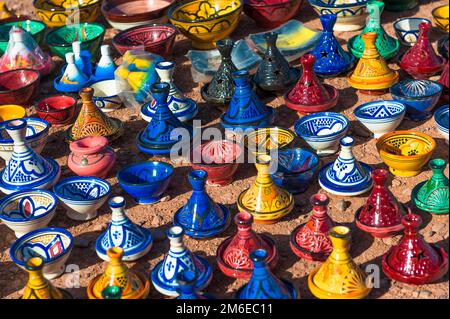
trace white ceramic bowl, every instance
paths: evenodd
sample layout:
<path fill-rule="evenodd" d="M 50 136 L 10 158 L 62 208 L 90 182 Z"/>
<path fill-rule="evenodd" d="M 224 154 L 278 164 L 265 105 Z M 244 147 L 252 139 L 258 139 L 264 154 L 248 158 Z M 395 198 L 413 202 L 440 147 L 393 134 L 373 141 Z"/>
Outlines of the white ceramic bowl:
<path fill-rule="evenodd" d="M 436 125 L 437 128 L 439 132 L 444 138 L 447 144 L 449 144 L 449 106 L 448 104 L 440 107 L 436 110 L 434 114 L 434 118 Z"/>
<path fill-rule="evenodd" d="M 105 18 L 107 21 L 113 28 L 121 31 L 129 29 L 135 27 L 143 25 L 152 24 L 156 24 L 167 23 L 168 19 L 167 15 L 165 15 L 161 17 L 156 19 L 150 20 L 131 22 L 123 23 L 125 22 L 116 22 L 109 19 Z"/>
<path fill-rule="evenodd" d="M 93 99 L 94 103 L 98 108 L 104 112 L 110 112 L 119 108 L 123 104 L 119 96 L 118 97 L 118 92 L 115 80 L 103 80 L 105 81 L 100 81 L 93 84 L 91 86 L 94 90 L 94 94 Z"/>
<path fill-rule="evenodd" d="M 412 17 L 407 18 L 403 18 L 398 20 L 394 22 L 393 26 L 397 37 L 401 44 L 408 46 L 413 46 L 417 41 L 419 33 L 419 25 L 423 22 L 427 22 L 431 24 L 430 20 L 424 18 Z"/>

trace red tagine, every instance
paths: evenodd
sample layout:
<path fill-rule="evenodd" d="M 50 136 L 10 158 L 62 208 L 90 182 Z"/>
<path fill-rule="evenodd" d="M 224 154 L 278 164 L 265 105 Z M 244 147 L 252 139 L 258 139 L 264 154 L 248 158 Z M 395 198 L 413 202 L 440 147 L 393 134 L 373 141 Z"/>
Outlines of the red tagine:
<path fill-rule="evenodd" d="M 440 77 L 438 82 L 444 86 L 443 90 L 441 94 L 441 99 L 445 102 L 449 102 L 450 89 L 448 88 L 450 87 L 449 82 L 449 63 L 447 62 L 443 72 Z"/>
<path fill-rule="evenodd" d="M 334 226 L 333 222 L 327 213 L 327 206 L 329 202 L 329 198 L 324 194 L 315 194 L 310 198 L 310 202 L 313 207 L 312 216 L 306 223 L 299 226 L 292 232 L 290 240 L 290 246 L 294 253 L 301 258 L 313 261 L 325 261 L 334 248 L 329 237 L 329 232 Z"/>
<path fill-rule="evenodd" d="M 431 283 L 436 281 L 447 273 L 448 269 L 448 256 L 443 249 L 427 243 L 419 233 L 419 228 L 422 223 L 420 216 L 410 213 L 403 217 L 402 222 L 405 228 L 403 237 L 399 244 L 393 247 L 383 256 L 382 267 L 385 274 L 390 278 L 397 281 L 410 284 L 418 285 Z"/>
<path fill-rule="evenodd" d="M 253 268 L 253 263 L 250 257 L 250 253 L 261 248 L 268 252 L 267 263 L 272 270 L 274 268 L 278 260 L 278 255 L 275 243 L 271 238 L 265 235 L 255 233 L 252 229 L 253 217 L 252 215 L 246 212 L 241 212 L 235 215 L 234 221 L 237 226 L 237 232 L 235 236 L 230 237 L 221 243 L 217 251 L 217 260 L 219 268 L 226 276 L 237 278 L 245 278 L 247 279 L 251 277 Z"/>

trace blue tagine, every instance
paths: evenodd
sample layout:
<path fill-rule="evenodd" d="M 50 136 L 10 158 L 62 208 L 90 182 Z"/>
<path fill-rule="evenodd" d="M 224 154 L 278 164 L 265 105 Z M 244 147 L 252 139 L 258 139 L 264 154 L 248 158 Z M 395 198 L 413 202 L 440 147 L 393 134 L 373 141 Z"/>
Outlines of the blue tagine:
<path fill-rule="evenodd" d="M 317 45 L 310 53 L 315 56 L 316 60 L 314 66 L 314 70 L 317 75 L 324 77 L 332 77 L 348 71 L 352 68 L 355 62 L 355 57 L 343 49 L 333 34 L 333 30 L 337 17 L 333 14 L 324 14 L 319 17 L 323 27 L 323 32 L 320 39 L 317 44 Z"/>
<path fill-rule="evenodd" d="M 178 226 L 174 226 L 168 230 L 167 235 L 170 241 L 170 248 L 168 254 L 163 261 L 159 262 L 152 271 L 151 276 L 152 283 L 159 292 L 165 295 L 175 297 L 180 294 L 176 291 L 181 287 L 177 280 L 178 273 L 185 271 L 193 271 L 197 276 L 195 289 L 200 291 L 208 286 L 212 278 L 212 268 L 209 262 L 205 259 L 199 256 L 195 255 L 185 247 L 183 240 L 184 230 Z"/>
<path fill-rule="evenodd" d="M 172 147 L 176 144 L 186 144 L 191 141 L 193 132 L 192 127 L 181 122 L 173 113 L 169 108 L 168 103 L 168 98 L 170 89 L 170 85 L 167 83 L 156 83 L 151 85 L 151 92 L 156 102 L 156 109 L 151 121 L 150 121 L 145 130 L 140 133 L 137 138 L 137 146 L 142 152 L 153 155 L 170 154 Z"/>
<path fill-rule="evenodd" d="M 113 247 L 119 247 L 124 250 L 123 261 L 133 261 L 138 259 L 148 253 L 152 247 L 153 239 L 150 231 L 134 224 L 126 215 L 124 211 L 125 203 L 125 199 L 119 195 L 109 200 L 109 205 L 112 211 L 112 217 L 107 230 L 96 239 L 96 252 L 101 259 L 108 261 L 107 250 Z"/>
<path fill-rule="evenodd" d="M 197 290 L 195 286 L 196 285 L 197 277 L 196 273 L 190 270 L 185 270 L 187 271 L 182 271 L 177 274 L 177 280 L 179 287 L 177 291 L 179 295 L 176 299 L 214 299 L 213 297 L 207 294 L 201 294 L 196 291 Z"/>
<path fill-rule="evenodd" d="M 338 158 L 334 162 L 330 162 L 321 169 L 319 173 L 319 185 L 325 190 L 330 193 L 342 196 L 356 196 L 364 193 L 371 189 L 373 184 L 371 173 L 372 170 L 370 166 L 364 163 L 356 161 L 352 152 L 352 148 L 354 144 L 354 139 L 349 136 L 345 136 L 340 140 L 341 150 Z"/>
<path fill-rule="evenodd" d="M 57 162 L 52 159 L 43 157 L 34 152 L 32 148 L 27 144 L 26 140 L 27 122 L 22 119 L 16 119 L 8 122 L 5 129 L 13 140 L 14 144 L 11 159 L 7 162 L 6 166 L 0 173 L 0 189 L 3 193 L 8 194 L 19 191 L 34 189 L 47 189 L 53 186 L 58 180 L 60 176 L 60 168 Z"/>
<path fill-rule="evenodd" d="M 187 235 L 194 238 L 206 238 L 214 236 L 222 232 L 228 227 L 230 220 L 230 214 L 228 209 L 223 205 L 217 204 L 210 198 L 205 189 L 207 178 L 207 172 L 203 170 L 193 170 L 188 174 L 189 181 L 193 189 L 193 192 L 187 203 L 174 214 L 174 225 L 182 227 Z"/>
<path fill-rule="evenodd" d="M 65 54 L 67 64 L 63 68 L 63 74 L 60 76 L 55 78 L 54 82 L 54 86 L 57 91 L 68 93 L 69 92 L 77 92 L 83 88 L 90 85 L 92 83 L 92 79 L 90 75 L 85 74 L 80 67 L 80 64 L 76 65 L 75 54 L 71 52 Z"/>
<path fill-rule="evenodd" d="M 297 292 L 293 284 L 288 281 L 277 278 L 270 270 L 266 262 L 268 255 L 265 249 L 258 249 L 250 253 L 250 257 L 253 262 L 254 267 L 253 270 L 252 275 L 248 283 L 239 289 L 236 293 L 236 299 L 297 299 Z"/>
<path fill-rule="evenodd" d="M 115 79 L 115 74 L 116 66 L 111 56 L 110 50 L 110 46 L 108 45 L 102 45 L 101 48 L 101 57 L 95 68 L 94 79 L 94 81 L 98 81 L 111 80 Z"/>

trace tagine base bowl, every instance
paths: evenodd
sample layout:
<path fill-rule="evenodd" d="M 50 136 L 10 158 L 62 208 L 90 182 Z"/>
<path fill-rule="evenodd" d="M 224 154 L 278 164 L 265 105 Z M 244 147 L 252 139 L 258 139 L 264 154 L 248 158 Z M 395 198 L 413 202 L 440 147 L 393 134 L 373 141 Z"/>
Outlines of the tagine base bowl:
<path fill-rule="evenodd" d="M 146 277 L 139 273 L 135 273 L 135 275 L 139 278 L 141 282 L 145 283 L 145 284 L 144 288 L 140 294 L 135 296 L 135 299 L 143 299 L 147 297 L 149 293 L 150 289 L 150 282 Z M 102 274 L 100 274 L 90 281 L 88 286 L 87 289 L 88 298 L 91 299 L 97 299 L 95 296 L 93 289 L 99 279 L 101 278 Z"/>
<path fill-rule="evenodd" d="M 124 126 L 123 122 L 118 119 L 110 117 L 109 119 L 114 127 L 114 132 L 108 136 L 104 136 L 108 139 L 108 143 L 110 143 L 114 141 L 120 137 L 123 134 L 124 130 Z M 69 143 L 70 142 L 74 141 L 72 134 L 72 129 L 73 125 L 71 125 L 66 131 L 65 133 L 66 139 Z"/>
<path fill-rule="evenodd" d="M 307 105 L 296 103 L 288 98 L 289 91 L 284 96 L 285 103 L 287 107 L 291 109 L 296 111 L 300 115 L 306 115 L 317 112 L 321 112 L 326 111 L 334 107 L 337 103 L 339 98 L 339 94 L 337 89 L 333 86 L 326 84 L 322 84 L 328 92 L 331 98 L 327 103 L 311 105 Z"/>
<path fill-rule="evenodd" d="M 424 203 L 418 199 L 418 193 L 422 186 L 428 182 L 429 181 L 425 180 L 414 187 L 411 194 L 411 199 L 415 206 L 419 209 L 428 213 L 440 215 L 447 214 L 449 213 L 449 206 L 445 207 L 439 207 L 431 206 L 430 204 Z"/>
<path fill-rule="evenodd" d="M 359 217 L 362 209 L 362 207 L 361 207 L 356 211 L 355 216 L 355 222 L 357 227 L 361 230 L 365 232 L 370 233 L 373 237 L 378 238 L 382 238 L 391 237 L 397 234 L 403 230 L 404 226 L 400 222 L 399 224 L 387 227 L 377 227 L 369 226 L 361 222 Z M 399 209 L 401 209 L 400 206 Z"/>
<path fill-rule="evenodd" d="M 284 284 L 286 288 L 290 293 L 290 299 L 297 299 L 299 298 L 299 294 L 297 290 L 293 284 L 285 279 L 279 278 L 280 281 Z M 235 295 L 235 299 L 242 299 L 241 296 L 242 292 L 246 286 L 247 285 L 244 285 L 236 291 Z"/>
<path fill-rule="evenodd" d="M 173 112 L 176 117 L 182 122 L 188 121 L 195 117 L 197 115 L 198 111 L 198 107 L 195 101 L 189 98 L 185 98 L 186 103 L 187 107 L 180 112 Z M 150 103 L 145 103 L 141 108 L 140 113 L 141 117 L 147 122 L 151 121 L 154 114 L 154 112 L 149 111 L 149 109 Z"/>

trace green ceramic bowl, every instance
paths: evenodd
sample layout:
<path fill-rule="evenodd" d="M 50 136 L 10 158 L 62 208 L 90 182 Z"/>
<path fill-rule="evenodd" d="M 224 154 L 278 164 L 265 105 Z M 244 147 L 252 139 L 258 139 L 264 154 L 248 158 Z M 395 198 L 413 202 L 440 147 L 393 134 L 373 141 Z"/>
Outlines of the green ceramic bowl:
<path fill-rule="evenodd" d="M 18 26 L 23 28 L 23 29 L 27 30 L 27 20 L 19 20 L 21 21 L 8 22 L 0 24 L 0 55 L 4 54 L 8 45 L 10 29 L 14 26 Z M 45 24 L 40 21 L 34 20 L 29 20 L 29 31 L 36 42 L 41 45 L 43 41 L 45 30 Z"/>
<path fill-rule="evenodd" d="M 89 50 L 94 60 L 98 55 L 100 46 L 103 40 L 105 32 L 105 27 L 98 23 L 84 23 L 82 24 L 75 24 L 61 27 L 50 32 L 45 36 L 45 41 L 53 54 L 58 56 L 63 59 L 65 59 L 65 54 L 72 51 L 72 43 L 75 41 L 80 41 L 82 50 Z"/>

